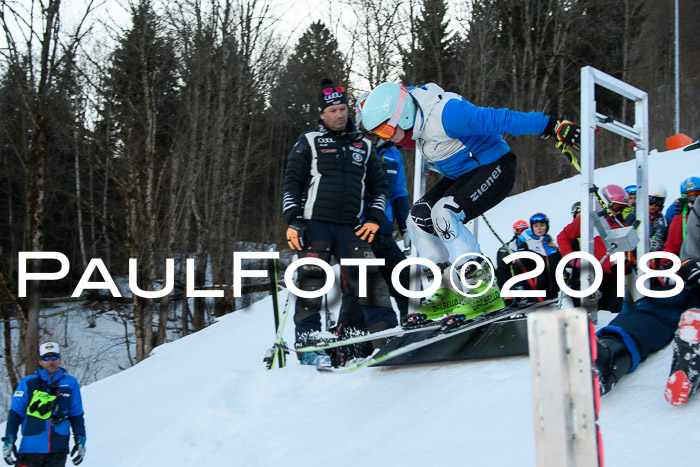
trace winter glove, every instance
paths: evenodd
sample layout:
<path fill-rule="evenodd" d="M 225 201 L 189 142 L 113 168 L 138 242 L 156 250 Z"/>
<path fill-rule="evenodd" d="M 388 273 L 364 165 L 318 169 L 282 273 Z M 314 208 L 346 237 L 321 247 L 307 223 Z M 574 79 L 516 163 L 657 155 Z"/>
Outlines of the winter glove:
<path fill-rule="evenodd" d="M 408 233 L 407 229 L 405 229 L 401 231 L 401 233 L 403 240 L 404 249 L 407 250 L 411 248 L 411 239 Z"/>
<path fill-rule="evenodd" d="M 686 197 L 682 196 L 681 198 L 677 199 L 674 203 L 674 215 L 682 215 L 683 213 L 684 208 L 688 201 Z"/>
<path fill-rule="evenodd" d="M 15 444 L 16 437 L 12 436 L 7 436 L 2 438 L 3 444 L 3 457 L 5 461 L 8 465 L 14 465 L 16 461 L 17 452 Z"/>
<path fill-rule="evenodd" d="M 580 126 L 570 121 L 559 118 L 559 119 L 550 116 L 549 121 L 544 131 L 541 136 L 542 139 L 548 139 L 552 136 L 556 136 L 557 141 L 565 143 L 568 146 L 580 152 L 580 135 L 581 131 Z"/>
<path fill-rule="evenodd" d="M 85 446 L 86 440 L 86 436 L 75 436 L 75 443 L 71 453 L 73 465 L 79 465 L 84 459 L 86 450 Z"/>
<path fill-rule="evenodd" d="M 361 225 L 356 231 L 355 235 L 366 241 L 370 243 L 374 240 L 374 236 L 379 228 L 379 224 L 371 221 L 367 221 Z"/>
<path fill-rule="evenodd" d="M 684 280 L 686 286 L 690 288 L 693 293 L 700 298 L 700 260 L 694 258 L 690 258 L 682 262 L 681 266 L 677 274 Z"/>
<path fill-rule="evenodd" d="M 286 235 L 288 246 L 293 250 L 297 250 L 301 251 L 304 245 L 303 239 L 305 231 L 305 225 L 302 219 L 296 219 L 291 222 L 287 230 Z"/>
<path fill-rule="evenodd" d="M 650 245 L 650 250 L 651 252 L 655 251 L 659 251 L 663 249 L 664 244 L 663 239 L 662 239 L 658 237 L 653 237 L 649 239 Z"/>

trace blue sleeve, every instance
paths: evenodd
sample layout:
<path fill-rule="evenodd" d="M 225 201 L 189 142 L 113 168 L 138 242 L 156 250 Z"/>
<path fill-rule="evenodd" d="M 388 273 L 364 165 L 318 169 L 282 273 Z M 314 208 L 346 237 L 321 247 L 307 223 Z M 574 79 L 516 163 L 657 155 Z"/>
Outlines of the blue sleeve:
<path fill-rule="evenodd" d="M 408 197 L 408 192 L 406 188 L 406 183 L 407 183 L 405 170 L 402 156 L 400 152 L 395 146 L 390 149 L 394 158 L 396 159 L 398 163 L 396 180 L 394 185 L 391 189 L 392 199 L 395 199 L 403 197 Z"/>
<path fill-rule="evenodd" d="M 70 409 L 68 413 L 68 417 L 73 417 L 81 415 L 84 413 L 82 403 L 82 399 L 79 384 L 75 378 L 71 377 L 71 394 Z"/>
<path fill-rule="evenodd" d="M 406 222 L 409 214 L 410 208 L 410 204 L 408 196 L 404 196 L 393 200 L 392 205 L 395 219 L 397 223 L 399 230 L 403 231 L 407 229 Z"/>
<path fill-rule="evenodd" d="M 454 138 L 477 135 L 501 135 L 505 134 L 516 135 L 532 134 L 541 135 L 549 121 L 549 117 L 540 112 L 530 113 L 517 112 L 506 108 L 496 109 L 489 107 L 479 107 L 462 98 L 449 100 L 442 111 L 442 124 L 447 135 Z"/>
<path fill-rule="evenodd" d="M 14 410 L 10 410 L 8 415 L 8 419 L 7 419 L 5 436 L 11 436 L 16 440 L 18 429 L 21 424 L 24 418 L 18 414 Z"/>
<path fill-rule="evenodd" d="M 74 437 L 81 436 L 86 437 L 86 432 L 84 418 L 84 414 L 79 415 L 75 416 L 69 418 L 73 433 Z"/>
<path fill-rule="evenodd" d="M 16 437 L 18 429 L 24 419 L 29 401 L 29 396 L 27 393 L 27 387 L 26 378 L 22 378 L 13 395 L 6 427 L 6 436 L 10 435 Z"/>

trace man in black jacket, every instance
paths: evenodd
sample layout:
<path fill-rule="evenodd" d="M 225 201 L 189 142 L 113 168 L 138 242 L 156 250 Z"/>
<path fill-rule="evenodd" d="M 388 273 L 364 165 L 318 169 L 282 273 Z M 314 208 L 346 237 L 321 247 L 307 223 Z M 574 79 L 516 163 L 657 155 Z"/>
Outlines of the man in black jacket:
<path fill-rule="evenodd" d="M 350 118 L 346 89 L 326 78 L 321 83 L 318 98 L 320 121 L 316 130 L 302 134 L 290 153 L 285 173 L 283 187 L 283 213 L 289 226 L 286 237 L 290 248 L 298 250 L 300 258 L 314 257 L 330 263 L 331 258 L 371 259 L 375 257 L 369 244 L 374 238 L 386 208 L 388 195 L 388 185 L 372 144 L 358 131 Z M 367 268 L 367 296 L 359 298 L 369 332 L 377 332 L 397 325 L 396 313 L 391 308 L 387 286 L 376 265 Z M 314 333 L 321 330 L 320 312 L 322 297 L 310 299 L 299 297 L 296 303 L 295 317 L 297 346 L 313 343 Z M 306 291 L 319 290 L 325 282 L 325 272 L 317 266 L 307 265 L 299 269 L 299 288 Z M 341 271 L 341 284 L 344 290 L 359 295 L 359 272 L 357 267 L 342 266 Z M 327 365 L 331 362 L 326 354 L 309 352 L 301 356 L 302 364 Z M 364 205 L 366 192 L 372 194 L 366 210 Z"/>

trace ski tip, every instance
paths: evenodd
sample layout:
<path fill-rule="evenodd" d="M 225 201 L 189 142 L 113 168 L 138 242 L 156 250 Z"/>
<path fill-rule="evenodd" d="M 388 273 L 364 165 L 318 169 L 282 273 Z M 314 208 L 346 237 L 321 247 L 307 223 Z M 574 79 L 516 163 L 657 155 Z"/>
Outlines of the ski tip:
<path fill-rule="evenodd" d="M 687 375 L 684 371 L 680 370 L 671 374 L 668 379 L 667 382 L 664 395 L 667 402 L 674 406 L 683 406 L 687 401 L 690 394 L 690 382 Z"/>

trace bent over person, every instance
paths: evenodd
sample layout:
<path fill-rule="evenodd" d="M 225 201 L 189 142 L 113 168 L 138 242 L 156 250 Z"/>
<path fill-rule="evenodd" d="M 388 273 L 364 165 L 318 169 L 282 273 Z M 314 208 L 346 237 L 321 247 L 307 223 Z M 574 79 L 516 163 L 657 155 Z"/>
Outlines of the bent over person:
<path fill-rule="evenodd" d="M 333 256 L 340 262 L 341 258 L 364 259 L 375 259 L 370 245 L 379 227 L 387 205 L 388 184 L 372 144 L 356 128 L 349 116 L 348 102 L 345 88 L 326 78 L 321 83 L 318 98 L 320 120 L 316 130 L 302 134 L 290 153 L 283 182 L 283 213 L 288 224 L 287 239 L 290 248 L 299 251 L 300 258 L 317 258 L 329 263 Z M 367 328 L 372 333 L 398 325 L 396 315 L 391 306 L 387 285 L 376 266 L 367 267 L 367 296 L 359 297 L 359 268 L 343 266 L 341 270 L 341 286 L 359 298 Z M 309 299 L 298 297 L 295 310 L 296 346 L 312 345 L 316 332 L 321 330 L 320 311 L 323 297 Z M 318 290 L 325 284 L 325 272 L 315 265 L 304 265 L 299 270 L 299 288 L 306 291 Z M 330 357 L 323 352 L 308 352 L 301 355 L 301 364 L 330 365 Z M 366 210 L 364 205 L 366 192 L 371 195 Z"/>
<path fill-rule="evenodd" d="M 69 450 L 69 438 L 72 427 L 75 442 L 72 452 L 74 465 L 80 464 L 85 456 L 86 435 L 82 402 L 79 385 L 76 379 L 60 367 L 61 361 L 60 346 L 55 342 L 46 342 L 39 347 L 39 367 L 35 373 L 22 379 L 13 395 L 6 427 L 6 434 L 3 438 L 3 456 L 6 464 L 27 467 L 53 467 L 64 466 Z M 18 452 L 15 445 L 18 429 L 21 425 L 22 439 Z"/>

